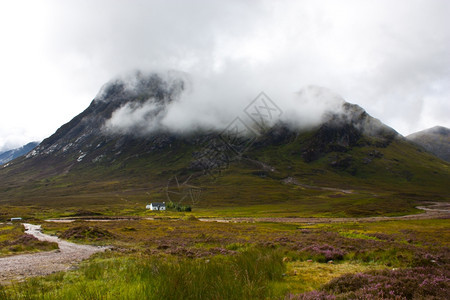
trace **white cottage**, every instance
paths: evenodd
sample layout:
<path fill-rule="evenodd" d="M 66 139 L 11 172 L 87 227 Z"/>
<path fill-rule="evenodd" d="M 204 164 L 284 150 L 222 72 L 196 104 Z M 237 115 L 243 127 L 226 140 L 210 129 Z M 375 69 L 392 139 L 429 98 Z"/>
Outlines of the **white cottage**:
<path fill-rule="evenodd" d="M 166 207 L 165 202 L 161 202 L 163 203 L 152 203 L 146 206 L 146 209 L 162 211 L 166 210 Z"/>

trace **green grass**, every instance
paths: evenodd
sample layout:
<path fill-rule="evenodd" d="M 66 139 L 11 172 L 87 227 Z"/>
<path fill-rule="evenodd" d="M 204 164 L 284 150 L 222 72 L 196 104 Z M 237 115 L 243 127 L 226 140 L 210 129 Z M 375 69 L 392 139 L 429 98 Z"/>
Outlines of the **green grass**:
<path fill-rule="evenodd" d="M 79 270 L 67 273 L 50 276 L 42 280 L 36 280 L 32 279 L 24 283 L 11 286 L 0 291 L 3 295 L 3 299 L 147 299 L 262 299 L 272 296 L 268 283 L 280 281 L 285 270 L 280 252 L 275 250 L 251 249 L 230 257 L 214 257 L 208 260 L 164 259 L 154 257 L 142 259 L 130 257 L 100 257 L 82 265 Z"/>
<path fill-rule="evenodd" d="M 348 231 L 350 232 L 342 231 L 344 232 L 340 232 L 340 236 L 341 235 L 348 238 L 357 239 L 366 239 L 375 240 L 379 240 L 379 239 L 373 236 L 371 236 L 355 231 Z"/>
<path fill-rule="evenodd" d="M 285 281 L 275 283 L 275 289 L 288 291 L 293 294 L 302 293 L 315 290 L 319 288 L 333 279 L 343 275 L 382 269 L 386 268 L 385 266 L 377 264 L 363 264 L 355 262 L 344 262 L 331 264 L 327 264 L 315 262 L 299 261 L 287 262 L 287 275 Z"/>
<path fill-rule="evenodd" d="M 23 226 L 20 224 L 0 224 L 0 242 L 2 242 L 14 239 L 19 237 L 23 234 L 24 230 Z"/>

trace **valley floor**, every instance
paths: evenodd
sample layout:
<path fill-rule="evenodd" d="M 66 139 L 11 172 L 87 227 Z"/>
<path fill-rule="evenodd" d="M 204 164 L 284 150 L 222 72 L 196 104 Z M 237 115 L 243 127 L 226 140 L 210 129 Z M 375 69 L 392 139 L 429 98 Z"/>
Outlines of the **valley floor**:
<path fill-rule="evenodd" d="M 208 222 L 233 223 L 252 223 L 257 222 L 280 223 L 304 223 L 313 224 L 334 223 L 357 222 L 376 222 L 383 221 L 406 220 L 423 220 L 441 218 L 450 218 L 450 203 L 444 202 L 429 202 L 427 206 L 417 206 L 416 208 L 425 211 L 420 214 L 414 214 L 399 216 L 356 217 L 350 217 L 346 218 L 338 217 L 228 217 L 224 218 L 208 217 L 199 217 L 197 221 Z M 109 218 L 104 216 L 102 217 L 71 217 L 47 219 L 46 222 L 63 223 L 69 223 L 78 221 L 95 222 L 108 222 L 115 221 L 138 220 L 158 220 L 161 218 L 147 217 L 113 217 Z M 176 220 L 179 218 L 171 217 L 171 220 Z"/>
<path fill-rule="evenodd" d="M 59 250 L 0 258 L 0 280 L 13 282 L 0 286 L 0 299 L 73 299 L 78 298 L 101 299 L 212 299 L 447 299 L 450 295 L 450 203 L 434 203 L 425 207 L 418 207 L 425 213 L 400 217 L 340 218 L 212 218 L 198 219 L 191 215 L 182 218 L 166 217 L 96 217 L 62 218 L 44 221 L 35 220 L 43 226 L 43 234 L 39 225 L 24 224 L 28 233 L 41 240 L 58 243 Z"/>

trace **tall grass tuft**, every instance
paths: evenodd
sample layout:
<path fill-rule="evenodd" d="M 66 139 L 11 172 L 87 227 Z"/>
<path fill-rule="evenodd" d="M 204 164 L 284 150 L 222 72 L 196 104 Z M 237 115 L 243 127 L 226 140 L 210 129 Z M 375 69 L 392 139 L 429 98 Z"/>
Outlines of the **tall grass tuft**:
<path fill-rule="evenodd" d="M 53 289 L 39 287 L 39 284 L 21 283 L 13 288 L 0 289 L 0 296 L 4 299 L 55 299 L 263 299 L 271 296 L 269 282 L 280 280 L 285 269 L 280 251 L 272 249 L 250 249 L 232 256 L 213 257 L 208 260 L 202 259 L 153 258 L 139 259 L 126 257 L 102 258 L 86 264 L 72 274 L 65 276 L 53 276 L 53 282 L 46 282 L 45 285 L 53 285 Z"/>

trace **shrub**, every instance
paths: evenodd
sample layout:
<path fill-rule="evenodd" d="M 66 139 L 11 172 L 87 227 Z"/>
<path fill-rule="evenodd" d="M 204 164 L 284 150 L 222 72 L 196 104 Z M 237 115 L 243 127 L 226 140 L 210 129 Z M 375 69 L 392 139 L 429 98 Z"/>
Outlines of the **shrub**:
<path fill-rule="evenodd" d="M 166 209 L 168 210 L 182 212 L 191 212 L 192 210 L 190 206 L 181 205 L 180 203 L 176 203 L 170 202 L 166 205 Z"/>
<path fill-rule="evenodd" d="M 71 228 L 62 233 L 60 237 L 64 239 L 79 239 L 83 240 L 96 241 L 108 239 L 112 238 L 115 236 L 107 230 L 94 226 L 89 226 L 84 225 Z"/>
<path fill-rule="evenodd" d="M 312 245 L 304 248 L 300 250 L 300 252 L 304 252 L 308 254 L 314 258 L 318 261 L 322 262 L 330 260 L 339 260 L 343 259 L 344 255 L 347 253 L 340 249 L 336 248 L 327 244 L 317 245 L 319 244 L 314 244 Z"/>

